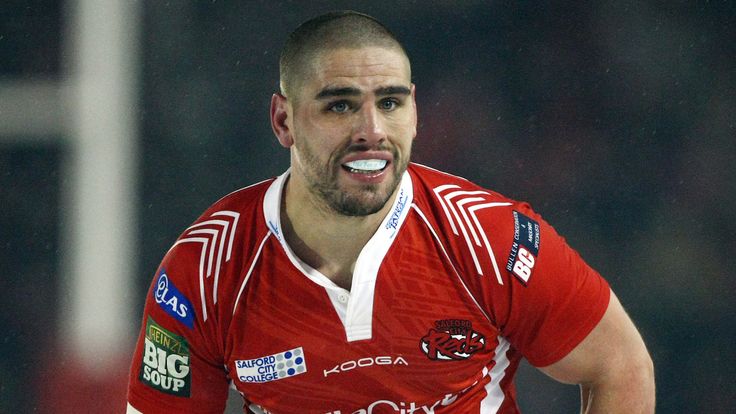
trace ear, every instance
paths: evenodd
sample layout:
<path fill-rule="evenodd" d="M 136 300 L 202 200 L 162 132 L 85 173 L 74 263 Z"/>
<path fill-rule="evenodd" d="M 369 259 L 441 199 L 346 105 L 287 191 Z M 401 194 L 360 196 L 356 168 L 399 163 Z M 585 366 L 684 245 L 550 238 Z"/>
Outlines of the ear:
<path fill-rule="evenodd" d="M 283 95 L 279 93 L 272 94 L 270 110 L 270 118 L 273 131 L 282 147 L 288 148 L 293 145 L 293 139 L 288 120 L 287 102 L 287 98 Z"/>
<path fill-rule="evenodd" d="M 416 102 L 416 89 L 415 84 L 412 83 L 410 88 L 411 92 L 411 102 L 413 110 L 413 115 L 414 119 L 413 120 L 414 124 L 413 133 L 413 138 L 416 138 L 417 132 L 418 118 L 418 114 Z"/>

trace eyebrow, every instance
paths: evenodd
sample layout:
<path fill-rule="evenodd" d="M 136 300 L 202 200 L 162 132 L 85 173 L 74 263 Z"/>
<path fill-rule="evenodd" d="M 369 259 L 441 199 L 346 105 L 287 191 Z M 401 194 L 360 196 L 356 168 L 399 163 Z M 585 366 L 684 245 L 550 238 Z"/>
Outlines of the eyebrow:
<path fill-rule="evenodd" d="M 352 87 L 328 87 L 323 89 L 315 96 L 316 100 L 343 96 L 357 96 L 361 95 L 361 91 L 359 89 Z M 380 96 L 391 95 L 410 95 L 410 89 L 404 86 L 386 86 L 377 88 L 374 92 L 375 94 Z"/>
<path fill-rule="evenodd" d="M 361 94 L 360 90 L 356 88 L 350 87 L 328 87 L 323 89 L 316 95 L 316 99 L 322 99 L 340 96 L 357 96 Z"/>
<path fill-rule="evenodd" d="M 411 92 L 410 89 L 404 86 L 388 86 L 379 88 L 374 91 L 376 95 L 410 95 Z"/>

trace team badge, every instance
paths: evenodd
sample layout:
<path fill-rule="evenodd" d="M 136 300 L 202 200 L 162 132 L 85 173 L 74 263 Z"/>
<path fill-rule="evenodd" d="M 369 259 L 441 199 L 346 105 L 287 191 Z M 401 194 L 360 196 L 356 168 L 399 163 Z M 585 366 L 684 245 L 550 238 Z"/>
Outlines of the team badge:
<path fill-rule="evenodd" d="M 516 211 L 513 211 L 514 223 L 514 240 L 512 244 L 506 268 L 511 273 L 525 286 L 529 283 L 539 250 L 540 242 L 540 228 L 538 223 L 534 220 Z"/>
<path fill-rule="evenodd" d="M 435 326 L 422 338 L 420 343 L 422 351 L 432 360 L 462 360 L 470 358 L 474 353 L 485 348 L 485 337 L 472 329 L 472 322 L 465 320 L 449 319 L 451 320 L 439 320 L 435 322 Z"/>
<path fill-rule="evenodd" d="M 243 382 L 250 383 L 261 383 L 273 381 L 291 377 L 305 373 L 307 370 L 305 358 L 302 347 L 299 347 L 291 350 L 271 355 L 247 360 L 236 360 L 235 365 L 238 379 Z"/>

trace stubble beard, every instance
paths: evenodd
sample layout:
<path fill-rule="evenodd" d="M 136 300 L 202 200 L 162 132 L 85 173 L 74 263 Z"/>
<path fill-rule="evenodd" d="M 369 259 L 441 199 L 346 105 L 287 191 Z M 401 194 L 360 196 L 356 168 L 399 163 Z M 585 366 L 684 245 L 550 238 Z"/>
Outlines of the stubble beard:
<path fill-rule="evenodd" d="M 315 195 L 320 201 L 332 211 L 345 216 L 356 217 L 371 215 L 380 211 L 392 196 L 399 184 L 402 176 L 408 165 L 408 157 L 401 157 L 396 147 L 390 149 L 393 156 L 393 162 L 387 167 L 392 169 L 389 183 L 384 189 L 378 184 L 361 184 L 358 188 L 344 189 L 339 187 L 338 180 L 342 167 L 338 160 L 342 159 L 347 153 L 364 151 L 370 149 L 363 146 L 356 145 L 339 150 L 332 154 L 325 168 L 308 148 L 301 148 L 302 160 L 306 167 L 304 173 L 311 194 Z"/>

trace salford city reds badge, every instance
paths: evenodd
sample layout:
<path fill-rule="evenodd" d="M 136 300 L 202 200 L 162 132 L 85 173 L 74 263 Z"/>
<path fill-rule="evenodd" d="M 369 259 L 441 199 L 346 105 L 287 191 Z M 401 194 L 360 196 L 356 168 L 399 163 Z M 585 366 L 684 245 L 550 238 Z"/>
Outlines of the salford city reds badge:
<path fill-rule="evenodd" d="M 435 326 L 422 338 L 420 343 L 422 351 L 432 360 L 462 360 L 470 358 L 474 353 L 485 348 L 485 337 L 472 329 L 472 323 L 467 320 L 450 319 L 435 321 Z"/>

